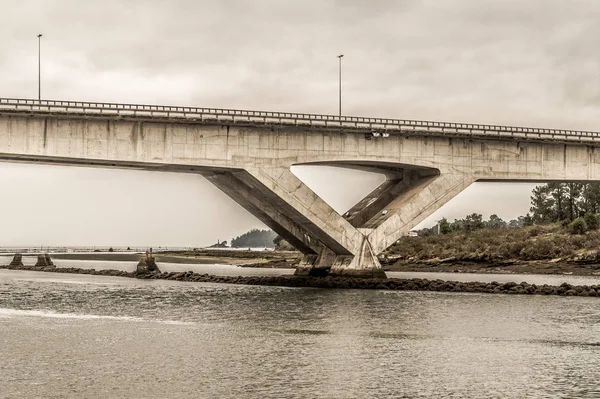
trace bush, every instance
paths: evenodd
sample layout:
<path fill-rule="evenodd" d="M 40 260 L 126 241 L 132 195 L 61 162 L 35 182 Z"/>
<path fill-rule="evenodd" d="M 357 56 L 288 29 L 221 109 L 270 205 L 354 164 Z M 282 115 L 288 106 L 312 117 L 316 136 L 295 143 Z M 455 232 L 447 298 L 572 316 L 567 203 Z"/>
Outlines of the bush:
<path fill-rule="evenodd" d="M 569 226 L 570 232 L 573 234 L 583 234 L 588 230 L 588 226 L 584 218 L 581 217 L 577 217 Z"/>
<path fill-rule="evenodd" d="M 559 253 L 558 248 L 549 240 L 543 239 L 539 239 L 534 241 L 523 247 L 520 253 L 520 257 L 527 260 L 544 259 L 551 259 L 555 257 Z"/>
<path fill-rule="evenodd" d="M 599 224 L 597 216 L 593 214 L 584 214 L 584 219 L 587 225 L 589 231 L 590 230 L 597 230 L 599 226 Z"/>

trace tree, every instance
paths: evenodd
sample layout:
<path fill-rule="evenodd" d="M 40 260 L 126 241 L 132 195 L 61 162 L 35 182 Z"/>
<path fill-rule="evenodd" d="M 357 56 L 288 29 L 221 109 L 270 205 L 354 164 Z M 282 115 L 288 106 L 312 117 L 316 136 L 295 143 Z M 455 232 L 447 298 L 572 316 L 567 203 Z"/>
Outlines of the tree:
<path fill-rule="evenodd" d="M 578 217 L 587 214 L 594 214 L 600 211 L 600 183 L 551 183 L 538 186 L 532 191 L 530 212 L 532 213 L 533 220 L 536 224 L 540 224 L 565 221 L 565 223 L 571 222 Z"/>
<path fill-rule="evenodd" d="M 579 216 L 580 210 L 581 194 L 583 190 L 583 184 L 579 183 L 565 183 L 566 205 L 566 210 L 568 214 L 569 219 L 573 220 Z"/>
<path fill-rule="evenodd" d="M 554 211 L 555 199 L 551 195 L 551 188 L 547 185 L 541 185 L 535 187 L 532 191 L 530 211 L 532 214 L 533 221 L 538 224 L 550 223 L 550 222 L 554 221 Z"/>
<path fill-rule="evenodd" d="M 564 183 L 550 183 L 546 185 L 550 194 L 554 201 L 554 206 L 551 212 L 550 216 L 550 220 L 555 222 L 559 220 L 568 219 L 568 213 L 566 209 L 567 195 Z"/>
<path fill-rule="evenodd" d="M 484 226 L 483 218 L 481 214 L 473 213 L 471 214 L 466 216 L 464 220 L 464 227 L 466 231 L 471 231 L 483 228 Z"/>
<path fill-rule="evenodd" d="M 505 221 L 495 214 L 494 214 L 490 216 L 489 220 L 485 223 L 486 227 L 497 229 L 505 228 L 507 227 L 507 223 Z"/>
<path fill-rule="evenodd" d="M 599 226 L 598 218 L 595 214 L 587 213 L 583 216 L 588 228 L 588 230 L 597 230 Z"/>
<path fill-rule="evenodd" d="M 520 216 L 518 217 L 518 221 L 519 221 L 521 226 L 530 226 L 534 224 L 534 220 L 532 216 L 528 213 L 524 216 Z"/>
<path fill-rule="evenodd" d="M 519 228 L 523 226 L 522 223 L 522 219 L 511 219 L 508 224 L 508 228 Z M 519 218 L 523 218 L 522 216 Z"/>
<path fill-rule="evenodd" d="M 439 229 L 439 233 L 442 234 L 447 234 L 451 233 L 452 229 L 450 224 L 446 218 L 442 218 L 438 223 Z"/>
<path fill-rule="evenodd" d="M 600 212 L 600 183 L 588 183 L 583 185 L 581 196 L 582 198 L 580 207 L 584 213 L 591 214 L 596 214 Z"/>
<path fill-rule="evenodd" d="M 273 231 L 267 230 L 253 229 L 231 240 L 231 247 L 243 248 L 253 247 L 257 248 L 262 247 L 274 248 L 273 239 L 277 236 Z"/>

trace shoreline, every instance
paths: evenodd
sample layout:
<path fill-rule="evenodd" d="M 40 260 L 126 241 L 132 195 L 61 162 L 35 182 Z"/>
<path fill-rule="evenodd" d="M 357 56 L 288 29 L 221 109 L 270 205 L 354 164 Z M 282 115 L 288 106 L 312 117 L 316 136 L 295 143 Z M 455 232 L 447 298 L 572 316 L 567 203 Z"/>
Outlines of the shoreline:
<path fill-rule="evenodd" d="M 508 260 L 504 261 L 447 259 L 411 260 L 385 259 L 381 260 L 383 270 L 387 272 L 465 273 L 490 274 L 528 274 L 553 275 L 600 276 L 600 265 L 599 261 L 576 260 Z M 277 251 L 217 250 L 206 249 L 197 251 L 172 251 L 158 252 L 154 254 L 157 263 L 192 264 L 224 264 L 250 268 L 281 268 L 292 269 L 296 267 L 300 260 L 300 254 L 292 251 Z M 52 259 L 76 260 L 138 262 L 144 253 L 122 252 L 100 252 L 98 253 L 50 253 Z M 23 257 L 33 257 L 38 255 L 24 253 Z M 7 253 L 0 255 L 11 256 Z"/>
<path fill-rule="evenodd" d="M 600 285 L 580 286 L 564 283 L 559 286 L 551 285 L 539 285 L 523 282 L 519 284 L 512 282 L 504 283 L 466 282 L 420 279 L 421 278 L 405 279 L 392 278 L 384 279 L 371 279 L 331 277 L 277 276 L 217 276 L 192 272 L 176 272 L 148 273 L 142 274 L 111 269 L 102 270 L 73 268 L 63 268 L 44 266 L 0 266 L 0 269 L 72 274 L 81 274 L 144 279 L 156 279 L 189 282 L 236 284 L 304 288 L 349 289 L 368 289 L 402 291 L 427 291 L 524 295 L 593 296 L 600 297 Z"/>
<path fill-rule="evenodd" d="M 295 252 L 280 251 L 214 250 L 202 250 L 200 251 L 173 251 L 157 252 L 153 254 L 157 263 L 194 264 L 225 264 L 246 267 L 285 268 L 294 268 L 300 259 L 300 255 Z M 144 255 L 144 253 L 138 252 L 74 252 L 70 253 L 48 253 L 52 259 L 95 261 L 138 262 Z M 39 254 L 29 253 L 22 253 L 22 257 L 37 257 Z M 14 253 L 2 253 L 3 256 L 12 256 Z"/>
<path fill-rule="evenodd" d="M 429 261 L 412 261 L 396 262 L 389 264 L 382 262 L 384 271 L 403 272 L 464 273 L 495 274 L 530 274 L 553 275 L 598 276 L 600 276 L 600 264 L 596 262 L 582 261 L 554 261 L 542 260 L 524 261 L 514 260 L 501 262 L 483 261 L 456 261 L 458 260 L 447 261 L 438 259 Z"/>

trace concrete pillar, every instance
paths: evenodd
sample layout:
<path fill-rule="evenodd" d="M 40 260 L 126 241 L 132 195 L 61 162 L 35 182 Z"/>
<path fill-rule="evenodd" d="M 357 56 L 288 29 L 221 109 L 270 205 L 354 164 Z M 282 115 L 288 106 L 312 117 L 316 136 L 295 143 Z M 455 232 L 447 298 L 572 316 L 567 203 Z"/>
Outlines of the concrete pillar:
<path fill-rule="evenodd" d="M 241 206 L 260 220 L 305 255 L 317 255 L 321 248 L 319 240 L 307 229 L 303 225 L 302 220 L 303 216 L 294 208 L 276 196 L 267 188 L 246 171 L 241 170 L 209 172 L 203 174 L 207 179 Z"/>
<path fill-rule="evenodd" d="M 140 274 L 151 273 L 155 272 L 159 273 L 161 272 L 156 263 L 155 258 L 152 253 L 152 249 L 143 256 L 142 256 L 137 265 L 136 272 Z"/>
<path fill-rule="evenodd" d="M 427 176 L 418 179 L 386 207 L 387 212 L 384 219 L 373 225 L 371 231 L 365 231 L 373 253 L 378 255 L 402 237 L 406 235 L 409 231 L 474 182 L 473 176 L 455 172 L 442 172 L 439 176 L 432 178 Z"/>
<path fill-rule="evenodd" d="M 50 254 L 44 253 L 46 254 L 39 254 L 38 257 L 37 261 L 35 265 L 36 266 L 49 266 L 53 267 L 55 266 L 52 261 L 49 255 Z"/>
<path fill-rule="evenodd" d="M 10 266 L 24 266 L 23 262 L 22 261 L 22 254 L 16 253 L 18 254 L 15 254 L 10 264 Z"/>
<path fill-rule="evenodd" d="M 296 220 L 319 244 L 319 249 L 314 253 L 306 253 L 296 270 L 296 275 L 322 276 L 327 275 L 351 275 L 357 277 L 386 277 L 377 258 L 370 253 L 368 245 L 365 245 L 365 235 L 332 208 L 300 180 L 287 168 L 264 168 L 249 168 L 248 172 L 265 188 L 269 190 L 269 195 L 276 197 L 278 202 L 293 210 L 297 216 Z M 345 269 L 352 264 L 352 274 L 339 273 Z"/>
<path fill-rule="evenodd" d="M 208 171 L 201 173 L 216 186 L 302 252 L 304 256 L 296 270 L 296 275 L 309 276 L 337 276 L 386 278 L 377 257 L 381 252 L 474 181 L 470 176 L 455 172 L 442 173 L 437 169 L 414 166 L 383 164 L 370 163 L 365 165 L 349 164 L 353 168 L 379 171 L 387 175 L 387 180 L 343 216 L 334 210 L 292 173 L 286 166 L 251 166 L 244 169 L 228 169 Z"/>

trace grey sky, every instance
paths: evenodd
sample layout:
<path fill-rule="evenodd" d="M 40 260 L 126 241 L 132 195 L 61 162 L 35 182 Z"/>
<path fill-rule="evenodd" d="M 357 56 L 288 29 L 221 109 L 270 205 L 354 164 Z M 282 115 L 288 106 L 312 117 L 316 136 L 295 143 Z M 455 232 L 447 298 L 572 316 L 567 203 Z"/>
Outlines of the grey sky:
<path fill-rule="evenodd" d="M 513 0 L 377 1 L 265 1 L 116 1 L 88 2 L 65 0 L 0 0 L 0 97 L 34 98 L 37 94 L 37 34 L 42 32 L 42 97 L 49 99 L 89 100 L 329 113 L 337 112 L 337 54 L 343 53 L 344 114 L 599 130 L 600 78 L 597 51 L 600 39 L 600 9 L 595 1 Z M 32 244 L 113 245 L 201 245 L 234 236 L 259 223 L 199 176 L 0 164 L 3 212 L 0 245 Z M 527 211 L 530 185 L 475 184 L 434 216 L 460 217 L 467 212 L 497 213 L 509 219 Z M 327 197 L 338 209 L 354 198 L 348 189 L 333 190 L 324 177 L 350 183 L 346 187 L 367 191 L 379 181 L 375 178 L 328 171 L 315 173 L 309 168 L 303 171 L 316 191 L 330 190 Z"/>

